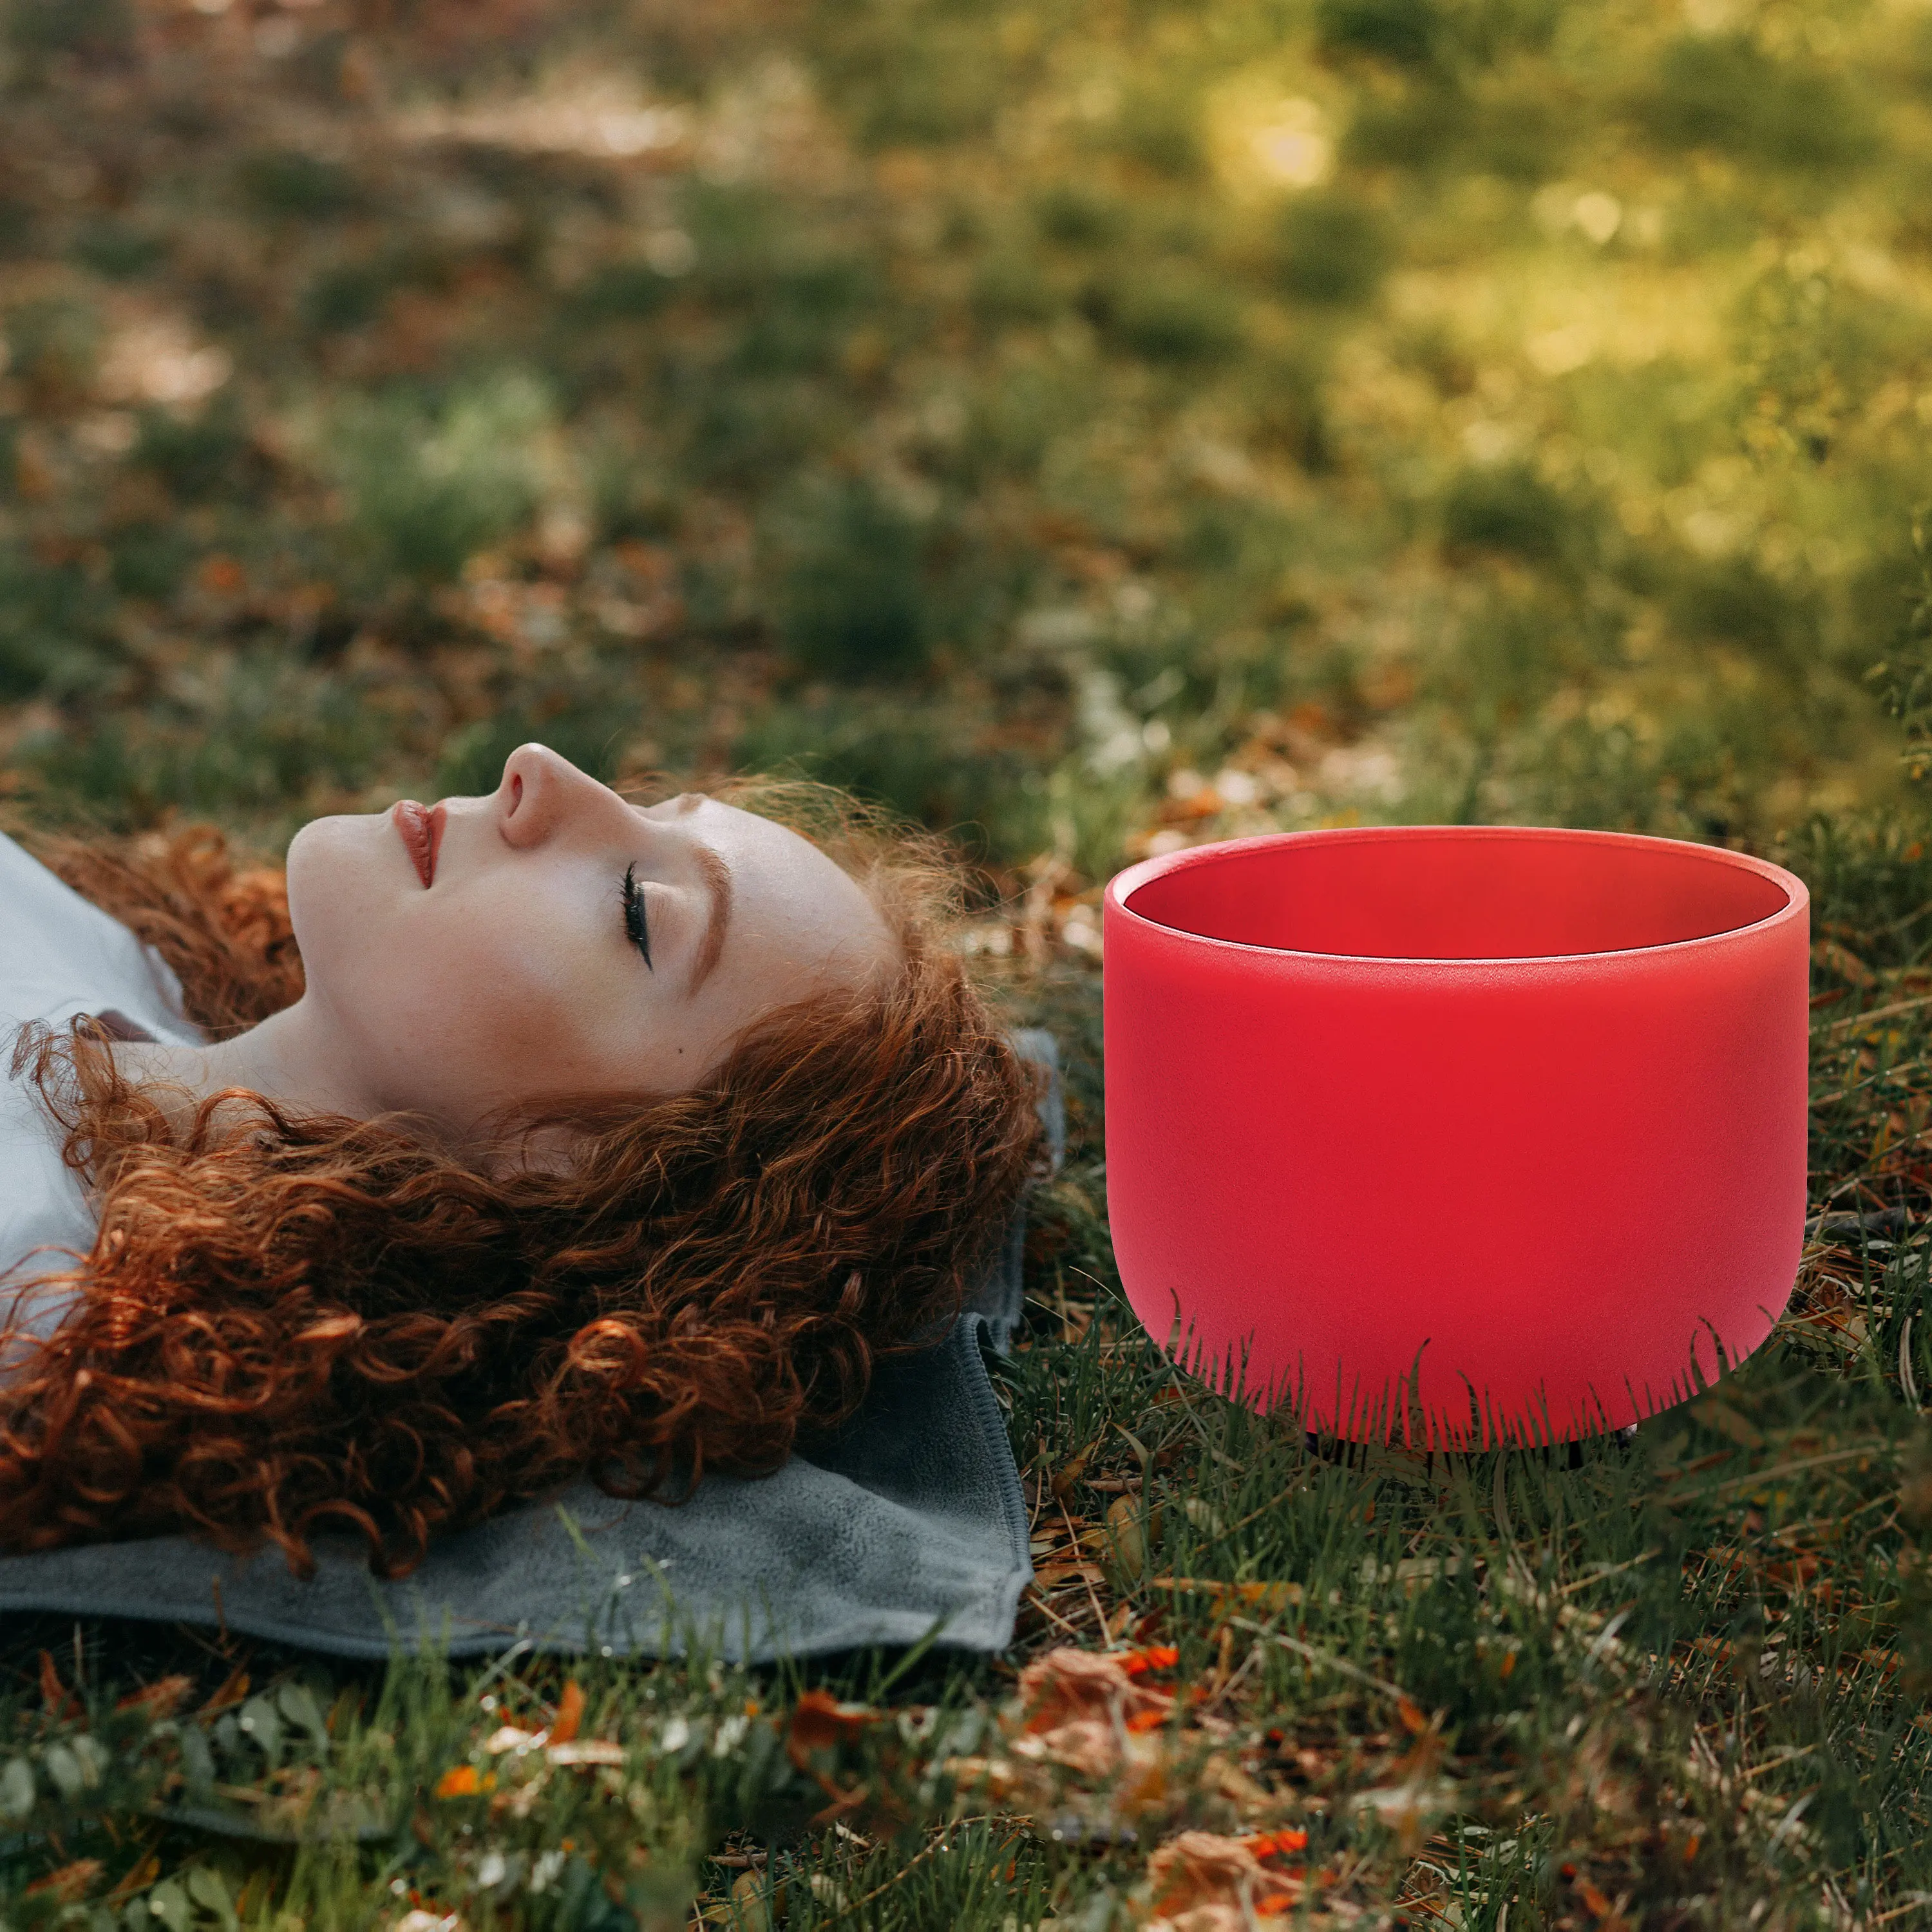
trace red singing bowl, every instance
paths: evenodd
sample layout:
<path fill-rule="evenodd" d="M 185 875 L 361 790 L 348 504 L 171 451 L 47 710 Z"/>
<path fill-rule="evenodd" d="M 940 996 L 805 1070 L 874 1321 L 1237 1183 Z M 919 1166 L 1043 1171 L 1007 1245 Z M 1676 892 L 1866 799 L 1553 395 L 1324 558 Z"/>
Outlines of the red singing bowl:
<path fill-rule="evenodd" d="M 1806 1201 L 1809 900 L 1801 880 L 1762 860 L 1692 843 L 1594 831 L 1484 826 L 1322 830 L 1208 844 L 1133 866 L 1109 883 L 1103 913 L 1108 1210 L 1122 1282 L 1141 1321 L 1189 1366 L 1258 1408 L 1295 1400 L 1309 1426 L 1356 1438 L 1437 1444 L 1564 1439 L 1628 1424 L 1694 1392 L 1762 1342 L 1788 1298 L 1799 1263 Z"/>

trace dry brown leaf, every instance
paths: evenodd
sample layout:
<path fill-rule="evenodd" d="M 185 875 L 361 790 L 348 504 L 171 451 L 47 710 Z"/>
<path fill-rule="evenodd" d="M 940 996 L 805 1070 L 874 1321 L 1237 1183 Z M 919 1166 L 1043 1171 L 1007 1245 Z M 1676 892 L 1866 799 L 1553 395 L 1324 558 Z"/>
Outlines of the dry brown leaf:
<path fill-rule="evenodd" d="M 567 1743 L 576 1738 L 581 1723 L 586 1702 L 584 1694 L 576 1680 L 567 1681 L 559 1702 L 556 1716 L 548 1732 L 549 1742 L 554 1746 Z"/>
<path fill-rule="evenodd" d="M 39 1684 L 46 1714 L 51 1720 L 59 1722 L 80 1714 L 78 1701 L 64 1684 L 50 1652 L 43 1648 L 39 1654 Z"/>
<path fill-rule="evenodd" d="M 1029 1664 L 1021 1675 L 1014 1756 L 1040 1766 L 1054 1765 L 1094 1780 L 1117 1780 L 1113 1799 L 1130 1810 L 1158 1802 L 1166 1790 L 1166 1744 L 1158 1736 L 1176 1707 L 1174 1697 L 1138 1680 L 1150 1670 L 1171 1664 L 1173 1654 L 1136 1652 L 1097 1654 L 1063 1646 Z"/>
<path fill-rule="evenodd" d="M 238 1668 L 226 1680 L 197 1714 L 204 1717 L 214 1714 L 242 1702 L 248 1696 L 251 1681 L 247 1670 Z"/>
<path fill-rule="evenodd" d="M 1076 1582 L 1097 1583 L 1105 1581 L 1105 1572 L 1096 1564 L 1080 1562 L 1063 1562 L 1048 1564 L 1036 1572 L 1034 1581 L 1036 1587 L 1044 1592 Z"/>
<path fill-rule="evenodd" d="M 1099 1443 L 1100 1438 L 1077 1453 L 1052 1478 L 1050 1486 L 1051 1492 L 1056 1500 L 1064 1500 L 1080 1481 Z"/>
<path fill-rule="evenodd" d="M 1138 1578 L 1148 1566 L 1150 1546 L 1159 1541 L 1163 1521 L 1163 1508 L 1157 1504 L 1143 1517 L 1144 1504 L 1139 1495 L 1122 1496 L 1108 1508 L 1105 1518 L 1105 1536 L 1120 1566 L 1130 1577 Z"/>
<path fill-rule="evenodd" d="M 1207 1595 L 1222 1604 L 1232 1603 L 1261 1610 L 1277 1611 L 1302 1605 L 1306 1595 L 1301 1584 L 1286 1580 L 1238 1582 L 1186 1577 L 1164 1576 L 1150 1579 L 1149 1588 L 1197 1593 Z"/>
<path fill-rule="evenodd" d="M 769 1932 L 776 1918 L 783 1918 L 787 1904 L 786 1887 L 782 1883 L 772 1888 L 764 1871 L 746 1871 L 733 1882 L 729 1898 L 733 1922 L 748 1932 Z"/>
<path fill-rule="evenodd" d="M 1271 1794 L 1233 1760 L 1218 1752 L 1210 1755 L 1194 1777 L 1197 1788 L 1226 1798 L 1248 1816 L 1273 1802 Z"/>
<path fill-rule="evenodd" d="M 804 1692 L 794 1711 L 788 1734 L 787 1754 L 796 1766 L 804 1770 L 808 1753 L 833 1747 L 859 1735 L 878 1714 L 868 1706 L 842 1703 L 822 1689 Z"/>
<path fill-rule="evenodd" d="M 1822 969 L 1835 974 L 1852 986 L 1864 988 L 1876 983 L 1878 976 L 1870 966 L 1839 942 L 1826 938 L 1816 940 L 1812 948 L 1812 962 Z"/>
<path fill-rule="evenodd" d="M 1037 1735 L 1072 1721 L 1097 1718 L 1124 1724 L 1145 1713 L 1165 1717 L 1174 1703 L 1171 1695 L 1136 1681 L 1123 1655 L 1097 1654 L 1061 1646 L 1027 1666 L 1020 1676 L 1019 1693 L 1027 1732 Z"/>
<path fill-rule="evenodd" d="M 1271 1916 L 1299 1902 L 1302 1886 L 1298 1877 L 1270 1870 L 1262 1864 L 1250 1840 L 1198 1831 L 1183 1833 L 1153 1852 L 1147 1868 L 1150 1911 L 1154 1925 L 1166 1924 L 1177 1932 L 1206 1932 L 1226 1922 L 1244 1926 L 1256 1916 Z"/>
<path fill-rule="evenodd" d="M 1123 1755 L 1122 1736 L 1115 1724 L 1103 1718 L 1074 1720 L 1037 1732 L 1030 1732 L 1015 1742 L 1016 1754 L 1053 1763 L 1096 1780 L 1110 1776 L 1120 1766 Z"/>
<path fill-rule="evenodd" d="M 1690 1405 L 1689 1413 L 1702 1425 L 1723 1435 L 1748 1450 L 1761 1448 L 1766 1439 L 1763 1432 L 1737 1410 L 1715 1396 L 1707 1396 Z"/>
<path fill-rule="evenodd" d="M 160 1859 L 158 1853 L 152 1851 L 124 1874 L 104 1901 L 111 1906 L 116 1906 L 153 1883 L 160 1874 Z"/>
<path fill-rule="evenodd" d="M 942 1760 L 936 1768 L 940 1774 L 951 1778 L 961 1789 L 977 1790 L 996 1803 L 1005 1802 L 1019 1787 L 1022 1779 L 1014 1766 L 1005 1759 L 959 1756 Z"/>
<path fill-rule="evenodd" d="M 60 1867 L 26 1886 L 24 1896 L 31 1898 L 51 1896 L 64 1904 L 75 1902 L 85 1898 L 98 1881 L 104 1868 L 101 1861 L 84 1858 Z"/>
<path fill-rule="evenodd" d="M 1246 1932 L 1251 1918 L 1238 1906 L 1218 1901 L 1210 1901 L 1176 1914 L 1164 1914 L 1152 1921 L 1149 1932 Z"/>
<path fill-rule="evenodd" d="M 171 1674 L 126 1695 L 116 1703 L 116 1711 L 135 1711 L 155 1722 L 172 1716 L 193 1687 L 193 1680 L 184 1676 Z"/>
<path fill-rule="evenodd" d="M 494 1731 L 484 1742 L 483 1748 L 491 1755 L 499 1755 L 513 1750 L 526 1751 L 540 1747 L 545 1741 L 545 1732 L 532 1732 L 514 1726 L 504 1726 Z"/>
<path fill-rule="evenodd" d="M 568 1740 L 550 1747 L 546 1754 L 549 1762 L 556 1766 L 622 1766 L 626 1761 L 626 1753 L 621 1745 L 604 1740 Z"/>

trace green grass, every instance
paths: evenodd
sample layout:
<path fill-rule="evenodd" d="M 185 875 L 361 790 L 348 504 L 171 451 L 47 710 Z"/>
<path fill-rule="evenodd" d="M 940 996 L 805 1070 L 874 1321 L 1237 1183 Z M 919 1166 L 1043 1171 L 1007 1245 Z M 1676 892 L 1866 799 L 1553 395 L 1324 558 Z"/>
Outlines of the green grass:
<path fill-rule="evenodd" d="M 1270 1860 L 1292 1920 L 1505 1928 L 1912 1923 L 1930 1910 L 1932 1383 L 1927 1008 L 1840 1024 L 1932 991 L 1924 613 L 1914 538 L 1932 421 L 1932 34 L 1907 7 L 1534 0 L 845 0 L 796 7 L 486 0 L 203 11 L 144 0 L 16 0 L 0 26 L 0 791 L 40 820 L 130 826 L 205 815 L 270 851 L 312 814 L 490 785 L 509 748 L 538 736 L 602 775 L 802 764 L 960 832 L 988 875 L 980 952 L 1019 1017 L 1052 1025 L 1068 1049 L 1076 1138 L 1028 1250 L 1033 1328 L 1000 1376 L 1043 1576 L 1006 1660 L 844 1658 L 797 1673 L 582 1662 L 582 1736 L 620 1747 L 622 1762 L 577 1766 L 483 1748 L 504 1724 L 540 1730 L 566 1694 L 564 1666 L 347 1667 L 184 1633 L 22 1620 L 4 1635 L 0 1915 L 14 1926 L 359 1926 L 459 1912 L 467 1927 L 620 1928 L 782 1912 L 787 1926 L 1124 1927 L 1155 1910 L 1148 1859 L 1186 1828 L 1306 1830 L 1306 1849 Z M 1342 1454 L 1175 1383 L 1124 1310 L 1106 1241 L 1092 908 L 1105 877 L 1143 851 L 1282 826 L 1432 819 L 1618 826 L 1748 846 L 1798 869 L 1816 896 L 1814 1208 L 1899 1214 L 1822 1231 L 1774 1340 L 1712 1396 L 1571 1457 Z M 1173 1646 L 1180 1716 L 1138 1739 L 1132 1790 L 1028 1758 L 1016 1672 L 1048 1651 Z M 811 1729 L 814 1687 L 869 1712 Z M 178 1675 L 174 1717 L 122 1701 Z"/>

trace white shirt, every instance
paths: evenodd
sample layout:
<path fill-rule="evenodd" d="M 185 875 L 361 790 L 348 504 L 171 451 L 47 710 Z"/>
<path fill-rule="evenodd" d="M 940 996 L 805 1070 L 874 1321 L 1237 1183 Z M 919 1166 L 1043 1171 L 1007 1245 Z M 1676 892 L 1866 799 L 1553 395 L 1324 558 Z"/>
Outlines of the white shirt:
<path fill-rule="evenodd" d="M 33 1019 L 61 1028 L 76 1014 L 115 1010 L 161 1040 L 182 1045 L 203 1044 L 200 1032 L 182 1016 L 180 982 L 162 959 L 126 928 L 82 898 L 10 838 L 0 834 L 0 1324 L 50 1334 L 74 1298 L 71 1291 L 43 1297 L 9 1321 L 13 1289 L 38 1276 L 73 1266 L 68 1250 L 84 1255 L 92 1246 L 98 1225 L 78 1178 L 61 1160 L 62 1130 L 48 1118 L 31 1079 L 14 1078 L 9 1071 L 17 1028 Z"/>

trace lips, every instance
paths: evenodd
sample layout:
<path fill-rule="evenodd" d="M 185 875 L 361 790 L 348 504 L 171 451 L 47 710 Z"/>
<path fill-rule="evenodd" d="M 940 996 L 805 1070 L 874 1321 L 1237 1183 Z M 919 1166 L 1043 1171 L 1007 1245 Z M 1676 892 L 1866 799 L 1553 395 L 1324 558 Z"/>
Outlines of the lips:
<path fill-rule="evenodd" d="M 427 808 L 415 800 L 405 800 L 395 805 L 389 814 L 426 890 L 433 882 L 446 816 L 443 806 Z"/>

